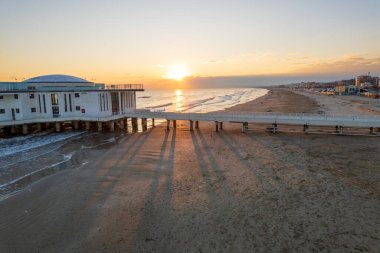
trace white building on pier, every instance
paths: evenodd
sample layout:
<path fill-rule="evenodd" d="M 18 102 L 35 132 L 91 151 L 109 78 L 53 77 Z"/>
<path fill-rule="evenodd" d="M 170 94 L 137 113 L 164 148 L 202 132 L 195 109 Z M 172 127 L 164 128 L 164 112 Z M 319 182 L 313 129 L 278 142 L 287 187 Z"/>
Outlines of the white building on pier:
<path fill-rule="evenodd" d="M 94 83 L 77 77 L 65 75 L 47 75 L 29 79 L 22 82 L 0 82 L 0 122 L 13 122 L 29 120 L 31 121 L 45 119 L 48 121 L 55 119 L 70 118 L 80 118 L 84 120 L 88 118 L 105 118 L 124 113 L 136 109 L 136 91 L 143 91 L 143 86 L 139 84 L 113 85 L 108 85 L 100 83 Z"/>

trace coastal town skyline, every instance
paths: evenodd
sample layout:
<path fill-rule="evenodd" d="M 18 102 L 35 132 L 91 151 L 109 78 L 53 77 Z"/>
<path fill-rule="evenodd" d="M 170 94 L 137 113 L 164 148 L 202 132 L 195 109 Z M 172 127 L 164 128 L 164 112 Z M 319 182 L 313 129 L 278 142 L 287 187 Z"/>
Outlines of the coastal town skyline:
<path fill-rule="evenodd" d="M 252 1 L 223 2 L 205 1 L 200 2 L 194 1 L 181 2 L 175 1 L 153 2 L 145 1 L 137 3 L 126 1 L 67 1 L 63 2 L 42 0 L 30 1 L 0 1 L 0 19 L 2 26 L 0 69 L 0 81 L 21 81 L 30 77 L 48 74 L 69 74 L 82 77 L 94 82 L 119 83 L 134 82 L 147 84 L 147 87 L 165 87 L 180 86 L 201 87 L 217 81 L 222 86 L 237 84 L 266 85 L 302 81 L 320 81 L 339 80 L 370 72 L 375 76 L 380 75 L 380 50 L 378 46 L 380 21 L 377 11 L 380 7 L 380 2 L 371 0 L 361 1 L 345 1 L 344 7 L 340 1 L 320 1 L 316 2 L 294 1 L 289 2 L 269 1 L 264 2 Z"/>

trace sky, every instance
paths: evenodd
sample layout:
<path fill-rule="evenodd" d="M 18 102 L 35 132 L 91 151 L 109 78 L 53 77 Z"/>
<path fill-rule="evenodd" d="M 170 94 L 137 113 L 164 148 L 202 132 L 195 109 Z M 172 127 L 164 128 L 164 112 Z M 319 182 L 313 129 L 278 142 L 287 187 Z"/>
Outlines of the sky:
<path fill-rule="evenodd" d="M 373 75 L 380 75 L 380 0 L 374 0 L 237 0 L 231 1 L 219 0 L 187 1 L 173 0 L 132 1 L 124 0 L 0 0 L 0 81 L 17 81 L 45 74 L 69 74 L 96 82 L 115 83 L 143 83 L 150 87 L 201 87 L 210 85 L 233 86 L 265 85 L 298 81 L 319 81 L 338 80 L 369 72 Z"/>

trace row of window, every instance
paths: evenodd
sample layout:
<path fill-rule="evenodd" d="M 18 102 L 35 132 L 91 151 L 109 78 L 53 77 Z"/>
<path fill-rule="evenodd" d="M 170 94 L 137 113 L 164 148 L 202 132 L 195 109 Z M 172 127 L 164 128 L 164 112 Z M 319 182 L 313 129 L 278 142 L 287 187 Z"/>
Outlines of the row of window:
<path fill-rule="evenodd" d="M 36 98 L 35 97 L 35 94 L 31 93 L 33 94 L 29 94 L 29 98 L 32 99 Z M 74 95 L 77 99 L 78 97 L 79 99 L 80 95 L 79 93 L 75 93 Z M 14 94 L 14 98 L 17 99 L 19 98 L 18 94 Z M 2 95 L 1 94 L 0 99 L 4 99 L 4 96 Z M 69 94 L 70 96 L 71 98 L 71 94 Z M 65 95 L 66 97 L 66 94 Z"/>
<path fill-rule="evenodd" d="M 5 109 L 0 109 L 0 114 L 5 114 Z M 20 113 L 20 109 L 18 108 L 16 108 L 15 111 L 15 113 Z M 13 109 L 12 108 L 12 110 L 13 110 Z"/>
<path fill-rule="evenodd" d="M 108 94 L 106 93 L 101 93 L 103 94 L 99 94 L 100 110 L 101 111 L 107 111 L 109 110 L 108 99 Z"/>
<path fill-rule="evenodd" d="M 35 97 L 35 94 L 31 93 L 33 94 L 29 94 L 29 98 L 32 99 L 36 98 Z M 79 99 L 80 95 L 79 93 L 75 93 L 74 95 L 77 99 L 78 97 Z M 18 99 L 18 94 L 13 95 L 15 96 L 15 99 Z M 0 99 L 4 98 L 2 97 L 4 96 L 0 96 Z M 71 94 L 70 95 L 71 97 Z"/>

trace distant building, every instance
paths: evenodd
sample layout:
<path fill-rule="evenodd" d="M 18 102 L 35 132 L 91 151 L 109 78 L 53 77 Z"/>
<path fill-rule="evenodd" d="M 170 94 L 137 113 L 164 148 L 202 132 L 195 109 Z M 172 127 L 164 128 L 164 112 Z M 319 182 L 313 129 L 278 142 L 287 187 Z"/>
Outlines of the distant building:
<path fill-rule="evenodd" d="M 368 74 L 369 75 L 365 75 L 357 76 L 355 79 L 355 86 L 363 88 L 369 86 L 377 86 L 379 82 L 379 78 L 377 77 L 373 77 Z"/>
<path fill-rule="evenodd" d="M 138 84 L 118 85 L 108 85 L 99 83 L 95 83 L 76 77 L 64 75 L 48 75 L 33 78 L 20 82 L 0 82 L 0 121 L 9 121 L 26 120 L 79 117 L 84 119 L 93 118 L 102 118 L 109 117 L 113 115 L 122 114 L 130 110 L 136 109 L 136 91 L 143 91 L 143 86 Z"/>
<path fill-rule="evenodd" d="M 342 95 L 346 94 L 346 85 L 342 83 L 338 83 L 337 87 L 336 85 L 335 87 L 335 91 L 338 95 Z"/>

